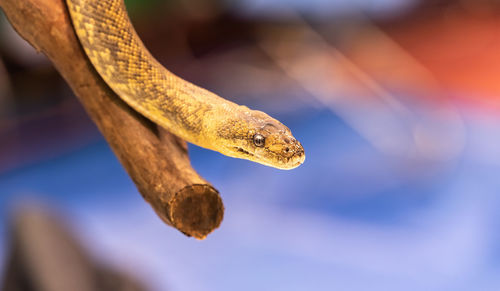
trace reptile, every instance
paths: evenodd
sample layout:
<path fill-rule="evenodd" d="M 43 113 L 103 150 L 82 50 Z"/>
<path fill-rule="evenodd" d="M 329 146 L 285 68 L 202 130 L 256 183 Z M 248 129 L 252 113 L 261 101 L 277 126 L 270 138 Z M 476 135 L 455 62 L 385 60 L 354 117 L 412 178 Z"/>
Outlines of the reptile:
<path fill-rule="evenodd" d="M 123 100 L 135 110 L 153 122 L 181 138 L 198 146 L 216 151 L 231 157 L 244 159 L 280 169 L 294 169 L 305 161 L 305 153 L 301 144 L 293 136 L 290 129 L 264 112 L 250 109 L 222 98 L 177 76 L 162 66 L 145 47 L 132 25 L 123 0 L 66 0 L 75 32 L 92 65 L 110 88 Z"/>

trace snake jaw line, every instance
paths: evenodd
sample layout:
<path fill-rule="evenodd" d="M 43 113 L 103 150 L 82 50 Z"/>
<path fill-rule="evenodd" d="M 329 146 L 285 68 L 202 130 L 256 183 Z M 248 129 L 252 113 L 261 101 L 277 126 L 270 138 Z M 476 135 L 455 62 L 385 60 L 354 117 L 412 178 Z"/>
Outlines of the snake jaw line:
<path fill-rule="evenodd" d="M 245 155 L 247 155 L 252 157 L 255 156 L 251 153 L 247 151 L 242 148 L 238 147 L 235 147 L 235 149 L 236 151 L 241 153 Z"/>

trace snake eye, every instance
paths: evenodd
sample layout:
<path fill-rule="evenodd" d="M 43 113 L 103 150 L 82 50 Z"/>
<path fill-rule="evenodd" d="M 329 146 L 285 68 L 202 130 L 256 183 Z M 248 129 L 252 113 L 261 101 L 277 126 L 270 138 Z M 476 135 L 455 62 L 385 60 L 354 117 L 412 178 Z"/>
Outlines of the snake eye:
<path fill-rule="evenodd" d="M 263 147 L 265 144 L 265 140 L 264 136 L 263 136 L 260 134 L 255 134 L 253 138 L 253 143 L 254 141 L 255 146 L 259 147 Z"/>

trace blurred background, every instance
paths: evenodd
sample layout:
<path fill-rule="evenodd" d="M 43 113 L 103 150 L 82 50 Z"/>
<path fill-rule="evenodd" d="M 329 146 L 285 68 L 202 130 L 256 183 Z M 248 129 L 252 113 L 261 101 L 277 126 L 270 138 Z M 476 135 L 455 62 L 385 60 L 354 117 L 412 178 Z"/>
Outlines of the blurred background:
<path fill-rule="evenodd" d="M 41 203 L 60 217 L 93 259 L 136 278 L 151 290 L 199 291 L 212 290 L 500 290 L 500 84 L 500 1 L 490 0 L 131 0 L 126 3 L 137 31 L 151 52 L 171 71 L 230 100 L 267 112 L 289 126 L 306 150 L 306 163 L 292 171 L 280 171 L 189 145 L 193 167 L 220 191 L 226 208 L 223 224 L 203 242 L 187 238 L 176 230 L 164 225 L 141 196 L 75 97 L 49 62 L 18 37 L 2 15 L 0 19 L 0 263 L 0 275 L 5 270 L 12 244 L 12 216 L 24 203 Z"/>

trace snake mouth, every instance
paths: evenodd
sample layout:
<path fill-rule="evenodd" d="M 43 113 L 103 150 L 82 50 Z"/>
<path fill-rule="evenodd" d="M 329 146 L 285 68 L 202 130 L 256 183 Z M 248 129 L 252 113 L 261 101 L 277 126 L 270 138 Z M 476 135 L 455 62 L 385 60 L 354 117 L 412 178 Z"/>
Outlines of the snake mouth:
<path fill-rule="evenodd" d="M 266 152 L 274 154 L 275 162 L 266 161 L 265 159 L 259 158 L 259 156 L 244 149 L 237 146 L 233 146 L 234 151 L 238 153 L 238 156 L 234 156 L 236 157 L 248 159 L 265 165 L 285 170 L 293 169 L 301 165 L 305 161 L 305 156 L 303 150 L 289 157 L 279 157 L 271 151 Z"/>
<path fill-rule="evenodd" d="M 254 154 L 251 153 L 247 151 L 240 147 L 235 147 L 235 150 L 238 152 L 248 156 L 254 157 Z"/>
<path fill-rule="evenodd" d="M 243 147 L 234 145 L 226 149 L 231 149 L 232 157 L 246 159 L 268 166 L 284 170 L 288 170 L 293 169 L 301 165 L 305 160 L 305 154 L 303 148 L 295 149 L 292 155 L 289 151 L 287 155 L 282 152 L 279 153 L 271 151 L 270 149 L 266 147 L 262 148 L 262 152 L 251 152 Z"/>
<path fill-rule="evenodd" d="M 299 153 L 287 158 L 281 160 L 281 169 L 293 169 L 299 166 L 304 163 L 305 159 L 305 155 L 303 153 Z"/>

